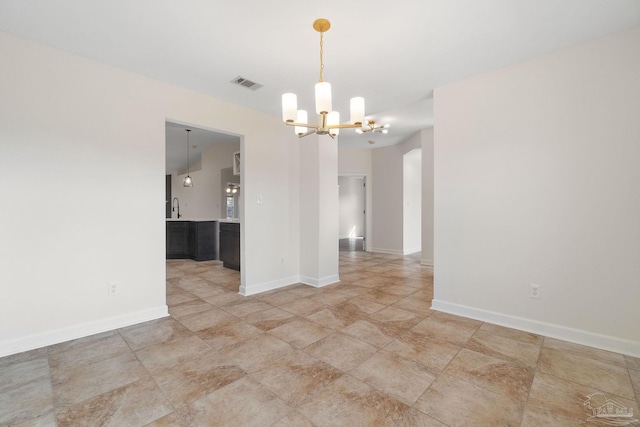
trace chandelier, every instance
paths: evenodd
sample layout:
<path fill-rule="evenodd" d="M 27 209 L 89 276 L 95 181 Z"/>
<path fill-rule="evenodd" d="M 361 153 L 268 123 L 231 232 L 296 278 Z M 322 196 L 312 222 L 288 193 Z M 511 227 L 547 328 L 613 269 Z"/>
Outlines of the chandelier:
<path fill-rule="evenodd" d="M 315 133 L 322 135 L 328 135 L 333 138 L 338 135 L 341 128 L 361 128 L 364 117 L 364 98 L 360 97 L 351 98 L 350 103 L 351 122 L 347 124 L 340 124 L 340 116 L 338 111 L 332 111 L 331 92 L 331 87 L 330 83 L 323 81 L 323 34 L 330 29 L 330 22 L 325 19 L 317 19 L 313 24 L 313 28 L 320 33 L 320 67 L 319 80 L 315 87 L 315 95 L 316 113 L 320 115 L 318 125 L 308 123 L 308 115 L 306 110 L 297 110 L 297 96 L 293 93 L 286 93 L 282 95 L 282 104 L 283 120 L 287 125 L 295 127 L 295 132 L 300 138 Z"/>
<path fill-rule="evenodd" d="M 356 129 L 355 132 L 359 134 L 367 133 L 367 132 L 388 134 L 389 123 L 382 126 L 376 126 L 375 121 L 373 120 L 369 120 L 366 124 L 370 127 L 367 129 Z"/>

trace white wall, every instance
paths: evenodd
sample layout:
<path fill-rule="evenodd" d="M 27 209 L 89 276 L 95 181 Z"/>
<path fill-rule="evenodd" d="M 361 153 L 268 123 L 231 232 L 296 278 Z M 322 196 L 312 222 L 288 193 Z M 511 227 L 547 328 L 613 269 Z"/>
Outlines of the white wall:
<path fill-rule="evenodd" d="M 340 149 L 338 151 L 338 171 L 339 175 L 350 176 L 369 176 L 372 171 L 372 156 L 373 150 Z"/>
<path fill-rule="evenodd" d="M 0 68 L 0 167 L 7 178 L 0 184 L 2 199 L 0 230 L 0 283 L 2 287 L 0 310 L 0 356 L 164 316 L 168 312 L 165 303 L 164 133 L 166 120 L 241 135 L 244 207 L 242 215 L 242 291 L 247 294 L 259 289 L 287 284 L 299 276 L 299 226 L 298 141 L 280 119 L 250 110 L 0 32 L 0 49 L 5 60 Z M 112 281 L 120 283 L 120 296 L 107 297 L 107 283 Z"/>
<path fill-rule="evenodd" d="M 193 187 L 183 187 L 183 181 L 186 174 L 172 173 L 172 197 L 178 197 L 180 204 L 180 212 L 183 219 L 211 219 L 226 218 L 224 206 L 221 205 L 222 198 L 222 189 L 225 184 L 221 182 L 221 169 L 233 167 L 233 153 L 240 150 L 240 143 L 216 143 L 202 153 L 199 170 L 193 170 L 189 173 L 193 180 Z M 176 217 L 178 212 L 172 212 L 172 217 Z"/>
<path fill-rule="evenodd" d="M 373 210 L 372 227 L 371 251 L 404 255 L 403 234 L 403 155 L 416 148 L 422 148 L 421 133 L 417 132 L 405 142 L 397 145 L 374 149 L 372 155 L 372 206 Z"/>
<path fill-rule="evenodd" d="M 360 237 L 365 235 L 366 189 L 364 176 L 338 176 L 339 194 L 339 238 Z"/>
<path fill-rule="evenodd" d="M 638 320 L 640 261 L 640 84 L 640 28 L 566 49 L 435 90 L 435 308 L 603 348 L 640 356 L 640 330 Z M 541 285 L 541 300 L 527 297 L 530 283 Z"/>
<path fill-rule="evenodd" d="M 422 203 L 421 199 L 422 171 L 422 148 L 416 148 L 403 155 L 403 254 L 409 254 L 416 253 L 421 251 L 422 234 L 421 229 L 421 213 Z"/>
<path fill-rule="evenodd" d="M 421 129 L 422 149 L 422 191 L 421 195 L 422 201 L 421 218 L 422 222 L 421 226 L 422 230 L 421 255 L 421 264 L 427 266 L 433 266 L 434 236 L 434 174 L 433 170 L 434 164 L 434 135 L 433 128 Z"/>

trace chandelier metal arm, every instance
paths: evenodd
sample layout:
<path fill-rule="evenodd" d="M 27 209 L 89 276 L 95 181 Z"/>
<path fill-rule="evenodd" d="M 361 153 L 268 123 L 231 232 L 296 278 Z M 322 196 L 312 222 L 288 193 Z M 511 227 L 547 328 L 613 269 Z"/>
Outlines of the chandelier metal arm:
<path fill-rule="evenodd" d="M 329 129 L 333 129 L 352 128 L 358 128 L 362 126 L 363 125 L 359 122 L 357 123 L 352 124 L 348 124 L 330 125 L 326 127 Z"/>
<path fill-rule="evenodd" d="M 286 120 L 285 124 L 290 126 L 294 126 L 312 128 L 317 130 L 320 129 L 333 129 L 354 128 L 358 128 L 362 127 L 362 123 L 358 122 L 351 124 L 345 124 L 327 125 L 327 113 L 325 112 L 320 113 L 321 117 L 321 125 L 315 125 L 304 123 L 296 122 L 292 120 Z"/>
<path fill-rule="evenodd" d="M 351 124 L 343 124 L 327 125 L 327 113 L 323 112 L 321 115 L 321 125 L 312 125 L 312 124 L 296 122 L 292 120 L 286 120 L 285 124 L 289 126 L 300 127 L 312 129 L 304 133 L 299 133 L 298 136 L 300 138 L 307 136 L 314 133 L 318 133 L 320 135 L 329 135 L 333 139 L 335 139 L 335 135 L 330 132 L 330 130 L 335 129 L 339 129 L 358 128 L 362 127 L 362 123 L 358 122 Z"/>
<path fill-rule="evenodd" d="M 349 124 L 327 125 L 323 126 L 304 123 L 300 123 L 291 121 L 288 121 L 284 124 L 291 126 L 296 126 L 301 127 L 312 128 L 317 130 L 324 129 L 338 129 L 355 128 L 359 128 L 362 126 L 361 123 Z"/>
<path fill-rule="evenodd" d="M 300 123 L 292 121 L 286 121 L 285 124 L 290 126 L 307 127 L 307 128 L 320 129 L 321 126 L 319 125 L 313 125 L 305 123 Z"/>

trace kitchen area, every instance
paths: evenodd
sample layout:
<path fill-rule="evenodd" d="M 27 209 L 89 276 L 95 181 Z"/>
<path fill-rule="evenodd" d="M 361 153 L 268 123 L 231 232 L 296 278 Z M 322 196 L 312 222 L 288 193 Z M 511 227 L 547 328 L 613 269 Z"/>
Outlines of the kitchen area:
<path fill-rule="evenodd" d="M 240 211 L 241 207 L 240 158 L 240 137 L 171 122 L 166 122 L 166 192 L 165 197 L 166 239 L 166 259 L 191 259 L 197 261 L 220 260 L 224 267 L 240 271 Z"/>

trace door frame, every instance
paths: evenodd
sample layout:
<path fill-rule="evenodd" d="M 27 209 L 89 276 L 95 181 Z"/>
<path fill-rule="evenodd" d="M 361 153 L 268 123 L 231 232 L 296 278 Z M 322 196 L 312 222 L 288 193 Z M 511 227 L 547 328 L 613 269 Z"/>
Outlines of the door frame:
<path fill-rule="evenodd" d="M 346 177 L 363 178 L 365 188 L 364 192 L 365 198 L 365 220 L 364 228 L 365 232 L 364 239 L 364 250 L 369 252 L 369 248 L 373 247 L 372 242 L 372 231 L 371 227 L 372 221 L 372 199 L 371 195 L 372 189 L 370 174 L 356 173 L 339 173 L 337 177 Z"/>

